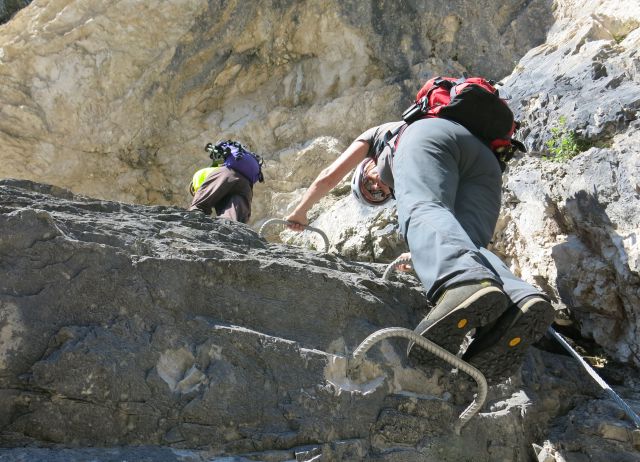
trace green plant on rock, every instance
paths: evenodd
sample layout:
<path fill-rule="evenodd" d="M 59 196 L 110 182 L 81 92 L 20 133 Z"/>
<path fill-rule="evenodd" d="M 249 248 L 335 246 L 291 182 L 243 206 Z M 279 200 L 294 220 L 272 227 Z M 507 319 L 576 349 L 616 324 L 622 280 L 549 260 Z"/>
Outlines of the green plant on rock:
<path fill-rule="evenodd" d="M 548 150 L 548 154 L 543 155 L 543 159 L 558 162 L 563 162 L 572 158 L 582 151 L 580 142 L 574 132 L 566 127 L 566 117 L 562 116 L 558 120 L 559 126 L 551 129 L 552 136 L 546 143 Z"/>
<path fill-rule="evenodd" d="M 613 35 L 612 33 L 613 38 L 617 45 L 618 44 L 619 44 L 626 38 L 627 34 L 623 33 L 619 34 L 614 33 Z"/>

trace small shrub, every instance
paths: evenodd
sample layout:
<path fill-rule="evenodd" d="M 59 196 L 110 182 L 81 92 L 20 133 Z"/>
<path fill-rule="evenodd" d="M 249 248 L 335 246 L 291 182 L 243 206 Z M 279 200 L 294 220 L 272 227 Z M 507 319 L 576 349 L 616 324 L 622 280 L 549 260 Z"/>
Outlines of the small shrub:
<path fill-rule="evenodd" d="M 552 136 L 546 143 L 548 150 L 548 154 L 543 155 L 543 159 L 558 162 L 564 162 L 572 158 L 582 151 L 584 147 L 582 142 L 577 137 L 575 133 L 566 127 L 566 117 L 562 116 L 558 119 L 559 126 L 551 129 Z"/>
<path fill-rule="evenodd" d="M 620 34 L 613 33 L 615 34 L 612 34 L 613 38 L 616 43 L 616 44 L 620 44 L 626 37 L 629 34 L 624 33 Z"/>

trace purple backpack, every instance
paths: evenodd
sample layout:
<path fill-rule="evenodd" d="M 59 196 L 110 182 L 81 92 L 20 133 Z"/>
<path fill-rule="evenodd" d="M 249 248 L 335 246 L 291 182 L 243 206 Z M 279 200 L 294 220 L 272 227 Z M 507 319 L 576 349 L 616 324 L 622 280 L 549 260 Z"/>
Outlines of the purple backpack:
<path fill-rule="evenodd" d="M 236 141 L 227 140 L 216 144 L 208 143 L 205 147 L 205 151 L 209 152 L 210 158 L 217 164 L 221 163 L 225 166 L 239 173 L 249 180 L 252 185 L 256 182 L 263 182 L 264 180 L 261 169 L 264 162 L 260 156 L 250 151 Z"/>

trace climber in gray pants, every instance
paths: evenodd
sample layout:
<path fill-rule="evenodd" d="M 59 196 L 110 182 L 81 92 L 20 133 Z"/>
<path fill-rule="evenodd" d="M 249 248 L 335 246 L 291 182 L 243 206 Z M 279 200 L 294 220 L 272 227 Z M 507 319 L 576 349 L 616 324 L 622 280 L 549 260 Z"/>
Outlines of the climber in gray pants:
<path fill-rule="evenodd" d="M 553 319 L 553 308 L 545 296 L 537 289 L 513 275 L 501 261 L 487 249 L 498 218 L 501 196 L 501 169 L 492 151 L 460 124 L 442 118 L 428 118 L 411 123 L 401 135 L 393 161 L 393 172 L 400 228 L 409 246 L 413 265 L 434 307 L 416 328 L 417 332 L 456 354 L 459 350 L 465 335 L 475 328 L 476 336 L 463 357 L 480 369 L 492 383 L 512 375 L 521 363 L 528 346 L 540 338 Z M 409 357 L 420 360 L 424 353 L 420 348 L 410 348 Z"/>

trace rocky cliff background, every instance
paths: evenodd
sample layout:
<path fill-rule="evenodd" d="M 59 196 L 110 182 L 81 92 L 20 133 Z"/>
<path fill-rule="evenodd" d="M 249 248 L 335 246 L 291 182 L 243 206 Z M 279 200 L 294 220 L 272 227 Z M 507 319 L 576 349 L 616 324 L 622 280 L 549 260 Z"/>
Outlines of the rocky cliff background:
<path fill-rule="evenodd" d="M 523 125 L 519 135 L 530 151 L 512 162 L 505 175 L 503 209 L 492 247 L 519 275 L 543 288 L 560 308 L 568 308 L 572 325 L 564 329 L 592 354 L 610 362 L 600 371 L 639 412 L 639 215 L 640 5 L 634 2 L 573 0 L 412 2 L 156 1 L 38 0 L 0 3 L 0 149 L 0 250 L 2 269 L 0 307 L 0 460 L 506 460 L 638 460 L 639 432 L 570 359 L 545 342 L 531 352 L 521 376 L 491 391 L 489 405 L 456 438 L 449 429 L 472 395 L 474 387 L 462 378 L 404 365 L 401 342 L 386 342 L 373 356 L 372 370 L 355 381 L 345 375 L 341 357 L 375 329 L 392 325 L 411 327 L 426 309 L 417 280 L 407 275 L 388 283 L 379 279 L 384 265 L 404 250 L 392 204 L 378 211 L 358 206 L 341 187 L 313 210 L 314 224 L 328 232 L 333 255 L 299 248 L 318 245 L 304 235 L 268 236 L 294 245 L 269 244 L 247 226 L 191 216 L 182 211 L 190 199 L 185 187 L 193 171 L 207 164 L 203 144 L 222 138 L 238 138 L 267 158 L 266 182 L 255 187 L 253 227 L 290 209 L 313 178 L 363 130 L 382 121 L 396 120 L 422 82 L 432 74 L 480 74 L 498 79 Z M 562 140 L 575 144 L 578 155 L 571 157 L 546 145 Z"/>
<path fill-rule="evenodd" d="M 186 205 L 185 185 L 195 169 L 206 164 L 205 142 L 229 138 L 241 139 L 268 159 L 267 184 L 256 189 L 256 216 L 279 214 L 297 197 L 297 190 L 325 163 L 363 130 L 381 121 L 397 119 L 426 75 L 439 72 L 454 73 L 471 70 L 500 78 L 509 74 L 515 64 L 532 46 L 542 43 L 553 18 L 548 0 L 471 3 L 462 1 L 435 6 L 428 2 L 405 2 L 394 6 L 383 2 L 269 1 L 181 1 L 121 2 L 109 4 L 98 0 L 33 2 L 2 27 L 2 135 L 3 157 L 0 175 L 58 184 L 84 194 L 132 203 Z"/>

